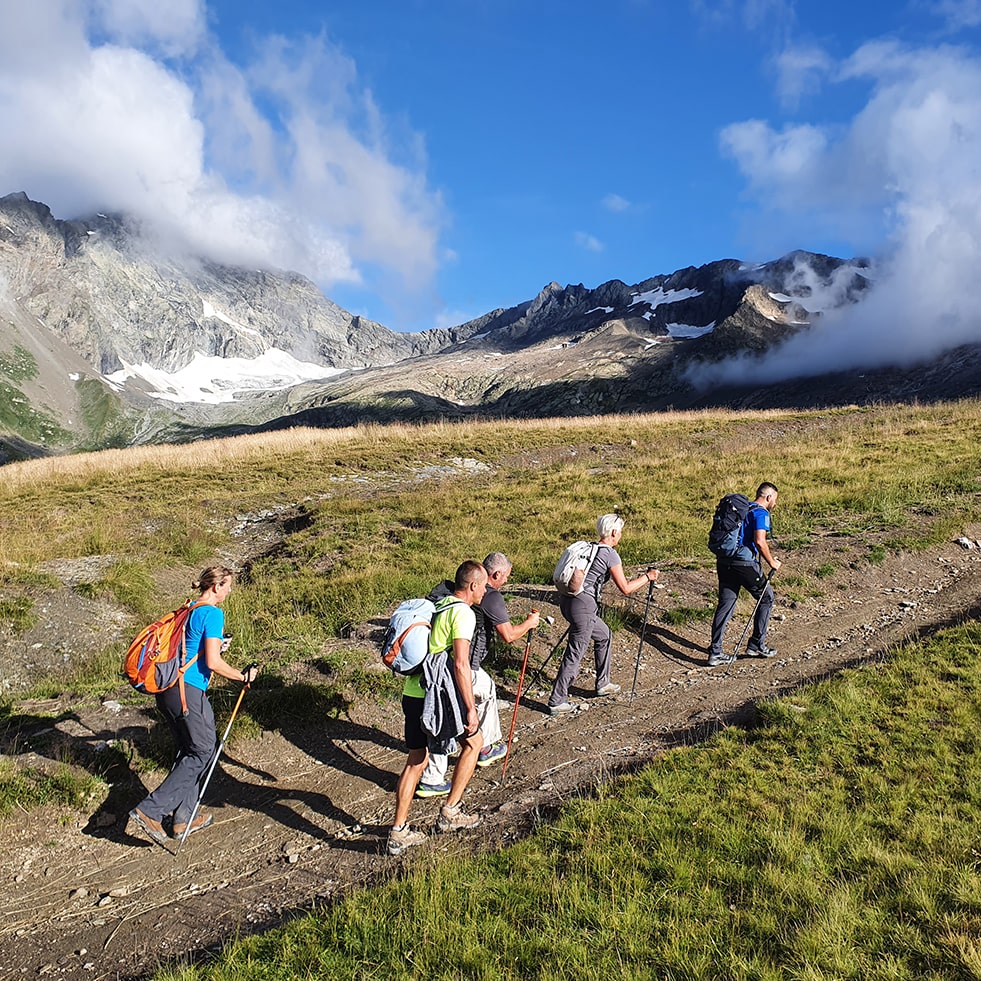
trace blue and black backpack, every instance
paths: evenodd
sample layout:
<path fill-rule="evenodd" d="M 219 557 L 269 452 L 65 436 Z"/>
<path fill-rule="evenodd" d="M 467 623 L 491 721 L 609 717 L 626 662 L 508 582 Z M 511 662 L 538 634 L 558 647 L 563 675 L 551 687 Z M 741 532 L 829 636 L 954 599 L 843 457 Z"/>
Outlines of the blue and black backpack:
<path fill-rule="evenodd" d="M 735 558 L 742 543 L 742 533 L 744 522 L 753 502 L 743 494 L 733 493 L 724 496 L 717 505 L 708 537 L 708 548 L 717 556 L 723 558 Z"/>

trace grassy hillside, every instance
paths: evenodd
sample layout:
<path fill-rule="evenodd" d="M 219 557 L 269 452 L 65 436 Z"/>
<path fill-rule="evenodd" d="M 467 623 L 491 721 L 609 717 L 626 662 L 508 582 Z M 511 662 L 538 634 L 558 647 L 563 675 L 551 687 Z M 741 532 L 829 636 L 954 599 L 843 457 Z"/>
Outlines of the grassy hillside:
<path fill-rule="evenodd" d="M 415 863 L 406 877 L 227 948 L 211 965 L 159 972 L 166 981 L 317 978 L 686 979 L 964 979 L 981 977 L 981 878 L 976 837 L 981 807 L 981 667 L 981 631 L 975 623 L 900 651 L 896 657 L 762 706 L 762 725 L 747 732 L 731 729 L 701 746 L 674 751 L 634 778 L 622 779 L 571 805 L 523 843 L 477 858 L 444 855 Z"/>
<path fill-rule="evenodd" d="M 328 431 L 302 430 L 182 446 L 113 451 L 15 464 L 0 471 L 0 611 L 12 636 L 36 620 L 56 562 L 97 557 L 91 576 L 71 587 L 85 597 L 107 597 L 131 613 L 133 627 L 185 597 L 185 585 L 206 563 L 243 559 L 240 584 L 226 605 L 239 661 L 263 661 L 271 684 L 291 660 L 323 656 L 333 637 L 428 588 L 463 560 L 503 547 L 515 561 L 515 582 L 546 582 L 563 543 L 592 533 L 597 514 L 617 509 L 628 517 L 621 553 L 628 565 L 711 569 L 704 542 L 714 503 L 727 490 L 751 492 L 763 477 L 782 489 L 775 520 L 785 595 L 815 589 L 828 570 L 808 557 L 815 538 L 848 537 L 850 562 L 879 562 L 886 551 L 919 550 L 981 520 L 978 462 L 981 402 L 938 406 L 882 407 L 822 412 L 712 413 Z M 975 977 L 981 970 L 977 945 L 981 888 L 971 835 L 979 817 L 975 773 L 979 637 L 967 627 L 897 660 L 764 708 L 766 727 L 672 755 L 638 778 L 601 790 L 519 848 L 474 861 L 437 860 L 400 883 L 235 949 L 214 970 L 215 977 L 341 976 L 542 977 Z M 74 688 L 118 690 L 118 656 L 129 633 L 108 638 L 105 652 L 39 683 L 35 694 Z M 26 788 L 21 774 L 0 772 L 1 795 L 22 805 L 54 796 L 74 806 L 94 791 L 68 779 L 69 765 L 50 786 Z M 264 516 L 281 524 L 283 539 L 274 549 L 251 544 L 241 528 Z M 363 683 L 339 666 L 311 701 L 321 711 L 334 685 L 359 698 Z M 247 735 L 276 706 L 256 697 L 237 731 Z M 132 765 L 164 765 L 164 754 Z M 447 937 L 452 957 L 433 939 Z"/>
<path fill-rule="evenodd" d="M 339 431 L 300 430 L 182 446 L 120 450 L 15 464 L 0 470 L 0 585 L 13 585 L 47 560 L 98 555 L 112 557 L 102 585 L 140 615 L 183 598 L 182 592 L 160 595 L 161 569 L 194 570 L 235 548 L 231 533 L 241 515 L 289 508 L 293 532 L 278 552 L 249 562 L 244 588 L 234 592 L 229 614 L 250 658 L 287 657 L 298 641 L 302 651 L 428 587 L 463 559 L 505 547 L 515 561 L 514 581 L 546 582 L 563 542 L 591 534 L 597 515 L 616 509 L 628 517 L 621 552 L 627 564 L 655 562 L 663 567 L 710 566 L 704 542 L 714 503 L 728 489 L 752 490 L 763 477 L 782 490 L 776 526 L 782 551 L 805 550 L 811 536 L 831 532 L 868 540 L 871 559 L 881 547 L 910 548 L 944 537 L 980 513 L 976 449 L 981 429 L 979 402 L 945 406 L 727 415 L 715 413 L 417 427 L 364 427 Z M 787 570 L 786 583 L 811 575 L 804 563 Z"/>

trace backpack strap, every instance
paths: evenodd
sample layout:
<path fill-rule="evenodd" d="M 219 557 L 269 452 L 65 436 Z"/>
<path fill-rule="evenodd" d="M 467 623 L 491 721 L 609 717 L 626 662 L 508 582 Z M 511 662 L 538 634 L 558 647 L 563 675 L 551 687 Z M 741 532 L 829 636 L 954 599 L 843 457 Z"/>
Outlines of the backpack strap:
<path fill-rule="evenodd" d="M 440 614 L 447 611 L 451 607 L 455 605 L 468 605 L 464 601 L 449 594 L 449 596 L 443 597 L 436 603 L 436 607 L 432 619 L 431 624 L 435 624 L 436 617 Z M 453 598 L 448 602 L 444 602 L 451 597 Z"/>
<path fill-rule="evenodd" d="M 595 562 L 601 547 L 601 543 L 596 542 L 592 544 L 589 560 L 584 569 L 583 580 L 583 584 Z M 595 597 L 598 603 L 601 586 L 597 581 L 596 588 L 596 595 Z"/>
<path fill-rule="evenodd" d="M 187 604 L 189 608 L 187 617 L 182 627 L 181 636 L 181 663 L 178 669 L 178 677 L 177 682 L 182 708 L 182 715 L 186 717 L 188 713 L 184 675 L 185 671 L 198 660 L 199 654 L 197 653 L 187 661 L 186 634 L 190 616 L 194 609 L 207 604 L 202 602 L 193 602 L 189 600 Z"/>

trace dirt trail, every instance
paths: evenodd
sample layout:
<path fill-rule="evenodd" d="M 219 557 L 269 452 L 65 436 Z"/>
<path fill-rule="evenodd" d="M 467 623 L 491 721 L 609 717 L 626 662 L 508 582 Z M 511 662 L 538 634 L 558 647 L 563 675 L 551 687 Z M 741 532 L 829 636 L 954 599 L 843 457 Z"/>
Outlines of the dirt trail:
<path fill-rule="evenodd" d="M 235 745 L 211 782 L 216 826 L 189 839 L 179 857 L 147 841 L 124 817 L 143 791 L 133 773 L 120 774 L 106 802 L 93 801 L 92 816 L 63 822 L 63 814 L 42 811 L 11 817 L 0 828 L 0 938 L 3 976 L 104 978 L 135 977 L 174 957 L 197 956 L 232 936 L 273 926 L 289 915 L 392 872 L 402 861 L 383 854 L 395 783 L 403 762 L 400 707 L 396 703 L 355 704 L 344 718 L 311 728 L 284 727 Z M 435 836 L 419 850 L 445 848 L 448 842 L 494 848 L 523 834 L 537 816 L 609 775 L 636 767 L 670 746 L 697 739 L 724 725 L 751 718 L 754 702 L 884 653 L 900 641 L 976 615 L 981 605 L 980 550 L 953 542 L 923 554 L 888 557 L 882 565 L 851 567 L 840 540 L 829 538 L 787 558 L 812 570 L 831 560 L 839 570 L 820 581 L 824 595 L 789 603 L 775 579 L 777 599 L 769 640 L 781 653 L 773 660 L 741 659 L 729 670 L 705 667 L 708 625 L 664 626 L 658 612 L 682 605 L 704 607 L 715 582 L 711 573 L 664 569 L 664 588 L 655 592 L 635 697 L 629 698 L 639 640 L 632 616 L 642 617 L 644 597 L 630 602 L 631 626 L 616 632 L 613 678 L 625 691 L 609 699 L 590 699 L 591 677 L 585 669 L 573 694 L 581 707 L 555 720 L 544 712 L 545 689 L 523 696 L 506 786 L 500 786 L 500 765 L 478 770 L 465 800 L 485 817 L 480 830 L 450 839 Z M 115 738 L 145 740 L 155 724 L 149 712 L 109 702 L 66 706 L 57 726 L 76 750 Z M 533 643 L 531 662 L 539 665 L 565 627 L 546 590 L 511 584 L 511 612 L 521 615 L 533 604 L 558 620 Z M 423 826 L 433 823 L 440 802 L 420 799 L 413 804 L 412 821 Z M 729 629 L 728 643 L 736 640 L 751 606 L 744 604 Z M 297 680 L 316 680 L 315 667 L 300 665 Z M 501 684 L 498 694 L 508 703 L 514 693 Z M 505 732 L 510 722 L 510 704 L 501 711 Z M 964 530 L 969 540 L 980 537 L 976 528 Z M 17 706 L 28 717 L 32 706 Z"/>

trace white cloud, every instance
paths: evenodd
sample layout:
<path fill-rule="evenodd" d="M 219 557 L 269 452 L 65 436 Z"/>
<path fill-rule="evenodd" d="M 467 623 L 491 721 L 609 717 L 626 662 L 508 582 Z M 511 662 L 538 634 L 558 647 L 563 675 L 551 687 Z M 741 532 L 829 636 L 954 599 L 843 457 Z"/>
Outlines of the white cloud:
<path fill-rule="evenodd" d="M 795 127 L 779 132 L 759 120 L 736 124 L 723 134 L 723 146 L 735 157 L 763 206 L 800 221 L 802 215 L 822 215 L 827 226 L 846 236 L 854 229 L 856 212 L 872 217 L 886 239 L 876 287 L 864 302 L 804 332 L 766 359 L 729 365 L 726 377 L 765 380 L 856 366 L 909 365 L 965 342 L 981 342 L 977 312 L 981 307 L 981 161 L 981 61 L 962 49 L 947 47 L 909 49 L 888 41 L 864 45 L 840 66 L 840 79 L 868 84 L 871 92 L 865 105 L 845 127 Z"/>
<path fill-rule="evenodd" d="M 935 11 L 947 21 L 947 26 L 953 30 L 981 26 L 981 0 L 940 0 L 935 5 Z"/>
<path fill-rule="evenodd" d="M 204 39 L 206 24 L 204 0 L 92 0 L 94 15 L 100 25 L 116 42 L 137 45 L 148 44 L 158 48 L 169 57 L 194 51 Z"/>
<path fill-rule="evenodd" d="M 593 235 L 578 230 L 573 237 L 576 245 L 588 251 L 595 252 L 599 252 L 603 251 L 604 247 L 603 243 Z"/>
<path fill-rule="evenodd" d="M 617 213 L 621 213 L 627 211 L 631 208 L 631 202 L 618 194 L 610 193 L 605 196 L 602 200 L 603 207 L 612 212 Z"/>
<path fill-rule="evenodd" d="M 358 281 L 366 267 L 381 270 L 395 292 L 425 293 L 437 269 L 443 214 L 441 196 L 426 185 L 425 156 L 417 135 L 409 132 L 400 140 L 359 80 L 355 64 L 323 38 L 263 40 L 249 63 L 232 64 L 206 32 L 204 0 L 33 0 L 29 5 L 4 1 L 0 6 L 0 130 L 8 134 L 0 160 L 0 194 L 20 189 L 49 205 L 57 217 L 79 217 L 97 210 L 126 210 L 184 237 L 186 246 L 220 260 L 299 270 L 327 288 L 340 281 Z"/>
<path fill-rule="evenodd" d="M 784 49 L 776 58 L 776 68 L 778 79 L 778 97 L 785 108 L 796 108 L 803 97 L 818 90 L 832 66 L 832 60 L 826 52 L 815 46 L 792 46 Z"/>

